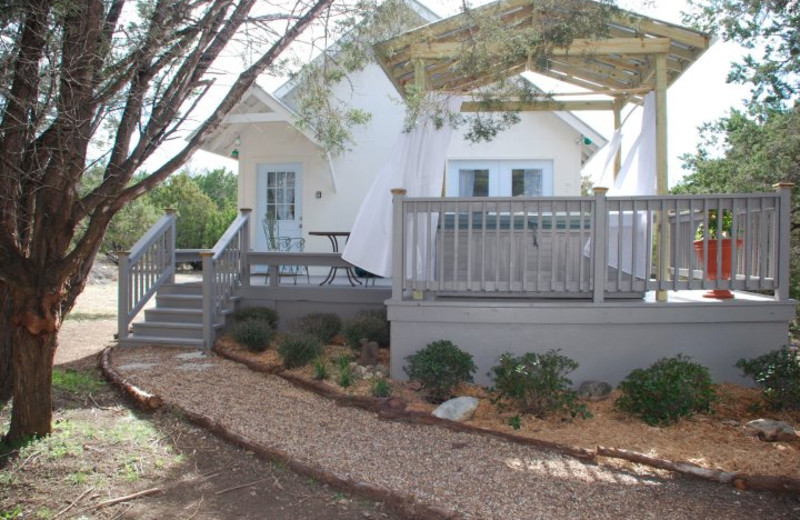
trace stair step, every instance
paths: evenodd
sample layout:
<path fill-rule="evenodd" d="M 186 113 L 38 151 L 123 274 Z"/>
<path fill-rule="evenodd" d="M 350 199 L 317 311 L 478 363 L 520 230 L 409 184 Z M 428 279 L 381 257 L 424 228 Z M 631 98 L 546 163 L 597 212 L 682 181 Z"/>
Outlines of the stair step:
<path fill-rule="evenodd" d="M 181 308 L 202 309 L 203 299 L 202 295 L 169 294 L 162 295 L 159 291 L 156 297 L 156 307 L 161 308 Z"/>
<path fill-rule="evenodd" d="M 133 346 L 152 345 L 163 346 L 188 347 L 203 348 L 203 339 L 198 339 L 175 338 L 169 337 L 151 336 L 139 334 L 131 334 L 125 339 L 120 341 L 120 346 L 126 347 Z"/>
<path fill-rule="evenodd" d="M 165 337 L 183 339 L 194 339 L 203 340 L 203 334 L 202 324 L 196 323 L 164 322 L 146 321 L 134 323 L 132 327 L 135 334 L 139 334 L 147 336 Z"/>
<path fill-rule="evenodd" d="M 161 307 L 150 308 L 145 310 L 145 322 L 164 322 L 181 323 L 202 324 L 202 309 L 195 308 Z"/>

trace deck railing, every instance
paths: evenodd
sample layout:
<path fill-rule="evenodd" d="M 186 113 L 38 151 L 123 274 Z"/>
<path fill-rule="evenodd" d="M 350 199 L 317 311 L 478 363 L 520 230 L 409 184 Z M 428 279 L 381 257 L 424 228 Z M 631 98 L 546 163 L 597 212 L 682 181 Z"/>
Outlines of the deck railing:
<path fill-rule="evenodd" d="M 694 196 L 606 197 L 604 189 L 597 189 L 594 197 L 502 198 L 405 198 L 403 194 L 395 193 L 394 298 L 425 297 L 426 292 L 438 296 L 477 295 L 494 296 L 590 297 L 599 302 L 608 297 L 635 297 L 652 290 L 718 289 L 772 291 L 776 299 L 788 299 L 789 223 L 791 186 L 782 185 L 776 193 Z M 726 276 L 724 255 L 716 255 L 716 246 L 722 251 L 726 242 L 732 245 L 731 275 Z M 721 215 L 728 236 L 701 232 L 714 229 L 714 215 Z M 710 276 L 711 271 L 720 272 L 721 276 Z"/>
<path fill-rule="evenodd" d="M 249 264 L 247 260 L 247 254 L 249 250 L 249 219 L 251 210 L 243 208 L 238 216 L 210 251 L 204 251 L 200 253 L 203 265 L 203 335 L 205 347 L 209 348 L 213 345 L 214 337 L 214 329 L 222 317 L 224 312 L 228 308 L 235 291 L 239 286 L 249 284 Z"/>
<path fill-rule="evenodd" d="M 175 228 L 176 216 L 175 211 L 170 209 L 165 214 L 128 252 L 119 252 L 118 309 L 118 336 L 121 341 L 128 337 L 131 322 L 161 285 L 174 280 L 176 258 L 175 241 Z"/>

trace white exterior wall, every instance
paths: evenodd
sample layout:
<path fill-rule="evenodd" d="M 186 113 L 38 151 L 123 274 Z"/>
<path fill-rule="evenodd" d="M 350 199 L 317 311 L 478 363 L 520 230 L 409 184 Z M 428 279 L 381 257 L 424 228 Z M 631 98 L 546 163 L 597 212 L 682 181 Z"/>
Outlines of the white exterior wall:
<path fill-rule="evenodd" d="M 553 196 L 580 196 L 581 153 L 580 142 L 581 135 L 567 125 L 554 114 L 546 112 L 528 112 L 520 114 L 521 119 L 520 123 L 501 133 L 492 142 L 471 143 L 463 138 L 463 131 L 454 133 L 448 151 L 448 160 L 479 160 L 483 159 L 506 160 L 553 160 Z"/>
<path fill-rule="evenodd" d="M 302 190 L 303 233 L 307 251 L 324 252 L 331 251 L 327 238 L 307 236 L 309 231 L 346 231 L 350 229 L 364 197 L 402 130 L 404 111 L 398 94 L 379 66 L 373 64 L 347 82 L 342 82 L 337 89 L 337 97 L 372 114 L 371 123 L 353 130 L 355 143 L 348 152 L 333 158 L 335 186 L 332 181 L 328 159 L 322 157 L 320 148 L 304 136 L 284 123 L 266 123 L 245 125 L 241 129 L 239 201 L 241 207 L 257 208 L 256 169 L 258 163 L 278 163 L 297 162 L 303 165 Z M 553 161 L 554 196 L 579 195 L 581 159 L 578 132 L 551 113 L 523 113 L 521 122 L 505 132 L 492 142 L 475 144 L 465 141 L 459 131 L 454 132 L 448 152 L 448 160 L 473 159 L 524 159 Z M 260 222 L 263 216 L 254 214 L 253 241 L 256 233 L 262 233 Z M 291 107 L 293 100 L 289 97 L 282 101 Z M 321 198 L 316 198 L 316 192 L 321 192 Z"/>

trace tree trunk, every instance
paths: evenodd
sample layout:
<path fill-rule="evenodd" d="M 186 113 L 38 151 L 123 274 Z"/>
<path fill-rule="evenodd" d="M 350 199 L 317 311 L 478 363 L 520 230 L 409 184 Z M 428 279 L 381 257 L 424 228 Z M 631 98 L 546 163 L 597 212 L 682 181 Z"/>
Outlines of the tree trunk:
<path fill-rule="evenodd" d="M 0 405 L 9 401 L 13 394 L 13 374 L 11 358 L 12 336 L 13 328 L 9 326 L 0 327 Z M 5 285 L 0 284 L 0 320 L 7 320 L 12 314 L 11 298 L 8 290 Z"/>
<path fill-rule="evenodd" d="M 11 351 L 13 378 L 13 404 L 10 427 L 5 440 L 13 444 L 48 435 L 51 431 L 52 407 L 52 398 L 51 391 L 53 362 L 57 344 L 57 334 L 60 323 L 58 308 L 59 295 L 55 294 L 36 295 L 32 290 L 26 294 L 15 294 L 12 299 L 13 308 L 10 317 L 6 315 L 5 328 L 11 331 Z"/>

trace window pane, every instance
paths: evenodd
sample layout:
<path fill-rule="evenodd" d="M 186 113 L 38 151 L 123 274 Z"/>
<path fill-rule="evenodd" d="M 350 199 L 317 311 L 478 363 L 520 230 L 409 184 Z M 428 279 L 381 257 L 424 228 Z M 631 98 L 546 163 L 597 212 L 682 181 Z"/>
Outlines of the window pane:
<path fill-rule="evenodd" d="M 485 197 L 489 195 L 489 169 L 459 169 L 459 196 L 464 197 Z"/>
<path fill-rule="evenodd" d="M 512 196 L 516 196 L 535 197 L 542 196 L 542 169 L 512 169 Z"/>

